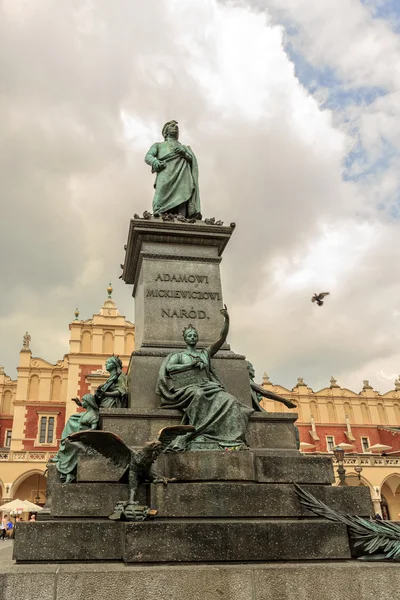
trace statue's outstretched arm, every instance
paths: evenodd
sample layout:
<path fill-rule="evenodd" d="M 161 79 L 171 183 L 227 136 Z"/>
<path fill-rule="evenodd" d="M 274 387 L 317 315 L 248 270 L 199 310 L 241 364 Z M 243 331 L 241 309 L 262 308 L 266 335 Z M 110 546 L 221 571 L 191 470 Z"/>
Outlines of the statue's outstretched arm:
<path fill-rule="evenodd" d="M 215 355 L 225 342 L 229 331 L 229 316 L 226 305 L 224 305 L 224 308 L 220 310 L 221 313 L 224 317 L 224 323 L 219 339 L 212 344 L 208 349 L 208 351 L 211 357 Z"/>
<path fill-rule="evenodd" d="M 295 408 L 297 405 L 289 400 L 271 391 L 267 390 L 261 386 L 252 381 L 250 383 L 251 388 L 263 397 L 277 401 L 283 404 L 289 408 Z"/>

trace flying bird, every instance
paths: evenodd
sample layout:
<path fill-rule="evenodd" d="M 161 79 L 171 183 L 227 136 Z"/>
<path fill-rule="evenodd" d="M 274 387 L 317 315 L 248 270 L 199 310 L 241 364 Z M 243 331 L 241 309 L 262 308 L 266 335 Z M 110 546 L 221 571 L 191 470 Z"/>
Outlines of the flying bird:
<path fill-rule="evenodd" d="M 323 304 L 323 298 L 331 293 L 327 292 L 324 292 L 318 294 L 314 293 L 313 297 L 311 299 L 312 302 L 317 302 L 318 306 L 322 306 Z"/>

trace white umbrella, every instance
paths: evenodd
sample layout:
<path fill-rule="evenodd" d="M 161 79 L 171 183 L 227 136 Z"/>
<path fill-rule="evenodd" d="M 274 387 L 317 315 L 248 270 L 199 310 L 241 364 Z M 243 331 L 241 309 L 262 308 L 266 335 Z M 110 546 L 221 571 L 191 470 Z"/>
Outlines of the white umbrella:
<path fill-rule="evenodd" d="M 27 500 L 21 501 L 23 500 L 16 499 L 0 506 L 0 511 L 10 511 L 33 512 L 38 512 L 42 510 L 42 507 L 31 502 Z"/>
<path fill-rule="evenodd" d="M 353 444 L 349 444 L 344 442 L 341 442 L 341 443 L 337 445 L 344 450 L 347 450 L 351 448 L 354 448 L 354 446 Z"/>
<path fill-rule="evenodd" d="M 315 448 L 315 445 L 305 442 L 300 442 L 300 448 L 302 449 L 306 449 Z"/>
<path fill-rule="evenodd" d="M 392 446 L 381 444 L 377 443 L 379 444 L 376 444 L 367 448 L 367 450 L 372 452 L 374 451 L 381 452 L 389 450 L 393 449 L 392 448 Z"/>

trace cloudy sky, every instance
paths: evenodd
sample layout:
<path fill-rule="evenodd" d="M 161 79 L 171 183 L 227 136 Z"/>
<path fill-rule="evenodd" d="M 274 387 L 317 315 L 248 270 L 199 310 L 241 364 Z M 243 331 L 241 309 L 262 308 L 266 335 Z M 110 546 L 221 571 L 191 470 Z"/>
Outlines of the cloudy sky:
<path fill-rule="evenodd" d="M 114 300 L 129 320 L 134 318 L 131 290 L 118 279 L 130 216 L 151 207 L 153 177 L 142 159 L 151 143 L 160 139 L 160 126 L 173 117 L 180 122 L 182 143 L 190 144 L 198 156 L 203 214 L 238 224 L 222 263 L 224 298 L 232 314 L 230 345 L 255 363 L 258 381 L 266 370 L 273 382 L 292 387 L 300 375 L 314 390 L 326 386 L 332 374 L 344 385 L 358 392 L 366 378 L 381 392 L 391 389 L 400 369 L 400 197 L 400 9 L 397 0 L 220 0 L 0 0 L 0 216 L 1 285 L 0 304 L 0 361 L 14 377 L 23 335 L 29 329 L 33 353 L 55 363 L 68 349 L 69 325 L 77 304 L 84 319 L 100 309 L 110 277 L 114 286 Z M 312 293 L 329 290 L 332 294 L 321 309 L 309 301 Z"/>

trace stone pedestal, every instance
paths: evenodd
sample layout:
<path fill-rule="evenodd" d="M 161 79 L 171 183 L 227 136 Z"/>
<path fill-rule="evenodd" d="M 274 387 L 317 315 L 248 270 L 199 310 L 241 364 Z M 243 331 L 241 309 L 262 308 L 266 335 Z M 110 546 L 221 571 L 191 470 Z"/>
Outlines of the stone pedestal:
<path fill-rule="evenodd" d="M 214 342 L 224 321 L 219 312 L 223 305 L 220 271 L 221 256 L 233 232 L 233 227 L 211 226 L 199 221 L 193 224 L 176 222 L 164 222 L 161 218 L 147 220 L 131 219 L 122 278 L 128 284 L 133 284 L 133 294 L 135 301 L 136 350 L 147 347 L 154 348 L 167 348 L 184 347 L 181 330 L 191 322 L 201 333 L 201 344 L 206 346 Z"/>
<path fill-rule="evenodd" d="M 332 462 L 329 458 L 307 457 L 288 448 L 287 452 L 271 452 L 259 450 L 191 452 L 164 454 L 159 461 L 158 468 L 164 475 L 177 478 L 167 486 L 156 484 L 141 486 L 138 501 L 159 511 L 155 519 L 141 523 L 112 522 L 107 519 L 117 502 L 128 498 L 128 484 L 117 481 L 115 471 L 100 483 L 54 484 L 52 494 L 52 522 L 38 524 L 20 524 L 15 542 L 15 555 L 18 562 L 119 560 L 128 563 L 160 563 L 245 562 L 278 560 L 351 559 L 351 552 L 346 526 L 317 518 L 300 504 L 293 485 L 294 479 L 319 499 L 338 511 L 366 516 L 372 512 L 368 488 L 332 487 L 334 478 Z M 83 456 L 79 458 L 78 481 L 82 481 L 92 465 L 93 475 L 101 470 L 98 456 Z M 99 548 L 105 539 L 113 548 Z"/>
<path fill-rule="evenodd" d="M 177 564 L 190 563 L 190 577 L 199 577 L 199 564 L 218 563 L 227 566 L 256 562 L 281 561 L 350 560 L 351 552 L 346 526 L 316 517 L 300 505 L 293 483 L 298 483 L 331 507 L 345 513 L 367 517 L 373 512 L 368 488 L 332 487 L 334 476 L 331 458 L 303 456 L 297 449 L 294 423 L 298 414 L 253 412 L 246 431 L 248 450 L 202 451 L 164 454 L 158 459 L 157 468 L 164 476 L 177 479 L 167 486 L 150 484 L 141 486 L 138 501 L 159 511 L 154 519 L 143 522 L 115 522 L 108 519 L 116 503 L 128 498 L 127 474 L 125 468 L 113 466 L 99 455 L 78 457 L 77 484 L 59 484 L 54 468 L 49 474 L 51 522 L 21 523 L 17 531 L 14 549 L 17 562 L 75 562 L 119 561 L 138 566 L 142 563 L 158 565 L 155 575 L 160 578 L 162 566 L 170 562 L 163 588 L 143 594 L 143 598 L 164 597 L 192 599 L 205 598 L 203 588 L 189 589 L 179 596 L 173 592 L 168 575 Z M 133 219 L 130 224 L 123 275 L 124 282 L 132 285 L 135 302 L 136 347 L 129 365 L 129 409 L 100 410 L 100 427 L 121 437 L 129 447 L 140 449 L 146 442 L 155 438 L 162 427 L 181 423 L 182 415 L 178 409 L 162 409 L 155 388 L 161 363 L 169 353 L 183 347 L 182 329 L 190 323 L 198 329 L 201 345 L 207 346 L 218 339 L 224 321 L 219 311 L 223 305 L 219 266 L 223 251 L 233 232 L 233 227 L 210 226 L 203 223 L 164 222 L 160 219 Z M 227 390 L 247 406 L 251 406 L 250 382 L 244 355 L 234 354 L 227 343 L 213 359 L 213 366 Z M 228 596 L 223 584 L 217 598 L 237 598 L 236 570 L 225 578 L 231 589 Z M 241 598 L 266 598 L 260 587 L 252 584 Z M 111 595 L 121 597 L 117 581 Z M 321 600 L 335 597 L 320 593 Z M 130 584 L 136 579 L 132 570 Z"/>
<path fill-rule="evenodd" d="M 132 293 L 135 299 L 136 350 L 132 355 L 129 368 L 129 406 L 133 408 L 157 408 L 161 400 L 155 395 L 155 383 L 162 362 L 170 352 L 185 347 L 182 335 L 183 329 L 191 324 L 197 328 L 200 336 L 199 347 L 208 347 L 219 337 L 224 322 L 220 310 L 223 306 L 220 266 L 223 252 L 234 230 L 233 226 L 214 226 L 199 222 L 193 223 L 165 222 L 160 218 L 147 220 L 131 219 L 122 278 L 126 283 L 134 286 Z M 251 399 L 245 357 L 231 352 L 228 344 L 225 344 L 213 362 L 218 375 L 228 390 L 245 404 L 251 407 Z"/>

